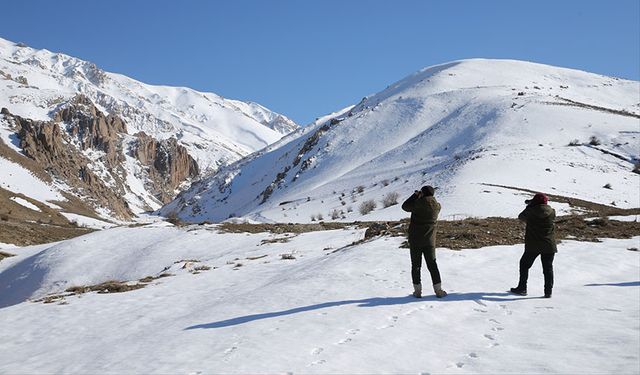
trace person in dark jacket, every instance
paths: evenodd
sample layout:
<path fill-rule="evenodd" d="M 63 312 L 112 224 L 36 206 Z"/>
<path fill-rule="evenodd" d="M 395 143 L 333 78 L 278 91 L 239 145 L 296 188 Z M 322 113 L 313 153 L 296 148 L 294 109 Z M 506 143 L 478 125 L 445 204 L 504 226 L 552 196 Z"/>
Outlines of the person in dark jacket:
<path fill-rule="evenodd" d="M 526 222 L 525 241 L 525 248 L 519 264 L 519 282 L 517 288 L 511 288 L 511 292 L 520 295 L 527 295 L 527 288 L 528 272 L 538 255 L 540 255 L 543 269 L 544 279 L 544 298 L 551 298 L 554 280 L 553 273 L 553 261 L 557 249 L 555 235 L 555 210 L 548 205 L 548 199 L 546 195 L 541 193 L 536 193 L 533 199 L 524 201 L 528 206 L 519 214 L 518 218 L 522 221 Z"/>
<path fill-rule="evenodd" d="M 440 204 L 436 200 L 434 196 L 434 188 L 430 186 L 423 186 L 420 191 L 415 191 L 402 205 L 403 210 L 411 213 L 410 223 L 408 231 L 408 237 L 412 265 L 411 272 L 414 289 L 413 296 L 420 299 L 422 295 L 421 276 L 421 271 L 422 257 L 424 256 L 432 281 L 434 291 L 437 297 L 442 298 L 448 294 L 441 287 L 441 279 L 436 260 L 435 247 L 437 218 L 441 208 Z"/>

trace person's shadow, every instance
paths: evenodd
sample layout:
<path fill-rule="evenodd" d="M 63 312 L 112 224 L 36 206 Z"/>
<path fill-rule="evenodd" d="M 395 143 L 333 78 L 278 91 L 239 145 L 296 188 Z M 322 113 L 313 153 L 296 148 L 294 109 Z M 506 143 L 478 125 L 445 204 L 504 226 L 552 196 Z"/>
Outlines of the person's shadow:
<path fill-rule="evenodd" d="M 585 286 L 612 286 L 619 287 L 640 286 L 640 281 L 633 281 L 631 282 L 610 283 L 599 283 L 585 284 Z"/>
<path fill-rule="evenodd" d="M 420 299 L 415 298 L 411 295 L 407 296 L 393 297 L 376 297 L 364 299 L 335 301 L 305 306 L 280 311 L 248 315 L 214 322 L 195 325 L 185 328 L 185 330 L 202 329 L 220 328 L 239 325 L 254 321 L 278 317 L 316 310 L 345 305 L 354 304 L 360 307 L 373 307 L 417 303 L 427 301 L 431 301 L 446 302 L 472 300 L 477 301 L 482 300 L 496 302 L 502 302 L 536 298 L 541 297 L 516 297 L 512 294 L 507 292 L 497 293 L 472 292 L 468 293 L 449 293 L 445 298 L 439 299 L 434 296 L 425 296 Z"/>

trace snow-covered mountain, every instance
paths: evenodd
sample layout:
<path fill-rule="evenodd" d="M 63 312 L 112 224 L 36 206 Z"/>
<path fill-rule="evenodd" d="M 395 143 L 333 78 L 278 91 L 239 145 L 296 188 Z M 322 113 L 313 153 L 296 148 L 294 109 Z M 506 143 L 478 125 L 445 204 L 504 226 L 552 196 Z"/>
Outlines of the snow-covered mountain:
<path fill-rule="evenodd" d="M 94 64 L 59 53 L 35 49 L 0 38 L 0 108 L 6 108 L 0 119 L 0 138 L 8 148 L 20 154 L 24 154 L 24 143 L 19 134 L 27 122 L 34 122 L 35 129 L 50 129 L 57 124 L 62 131 L 58 141 L 69 146 L 86 170 L 91 172 L 93 181 L 115 191 L 124 201 L 121 210 L 131 209 L 134 213 L 159 207 L 167 197 L 171 198 L 193 179 L 216 170 L 270 144 L 298 127 L 294 122 L 255 103 L 226 99 L 215 94 L 200 92 L 187 88 L 148 85 L 122 75 L 103 71 Z M 71 183 L 55 172 L 52 182 L 43 181 L 41 190 L 51 190 L 58 201 Z M 118 159 L 113 163 L 105 162 L 105 147 L 96 147 L 95 139 L 106 136 L 107 128 L 115 129 L 109 138 Z M 16 192 L 23 189 L 27 180 L 3 174 L 1 188 Z M 25 167 L 18 156 L 7 157 L 6 151 L 0 161 L 4 169 Z M 120 216 L 117 208 L 100 206 L 98 201 L 92 205 L 106 216 Z M 82 122 L 83 113 L 95 119 L 105 118 L 104 125 L 98 126 L 99 120 L 77 127 L 78 122 Z M 93 196 L 86 186 L 73 192 L 74 197 Z M 64 119 L 60 113 L 70 106 L 74 107 Z M 46 203 L 46 195 L 39 194 L 33 199 Z M 112 126 L 114 120 L 123 124 L 117 129 Z M 85 128 L 90 128 L 91 141 L 87 139 Z M 81 168 L 69 165 L 58 169 Z M 26 174 L 39 174 L 27 168 Z M 182 164 L 173 162 L 177 159 L 183 160 Z M 76 170 L 75 175 L 85 175 Z"/>
<path fill-rule="evenodd" d="M 631 171 L 637 167 L 640 135 L 638 83 L 565 69 L 514 61 L 470 60 L 425 69 L 356 104 L 328 115 L 201 181 L 160 211 L 193 221 L 226 219 L 230 216 L 244 216 L 262 221 L 281 221 L 340 220 L 405 218 L 394 200 L 400 200 L 424 183 L 436 185 L 444 210 L 442 217 L 513 216 L 520 211 L 525 193 L 516 189 L 537 190 L 635 209 L 611 215 L 609 206 L 589 213 L 603 218 L 579 217 L 563 218 L 553 299 L 542 299 L 542 270 L 532 267 L 528 296 L 514 296 L 505 291 L 516 282 L 521 248 L 518 223 L 494 219 L 453 221 L 449 232 L 439 234 L 438 262 L 448 296 L 439 300 L 429 293 L 422 299 L 412 298 L 409 258 L 402 236 L 370 235 L 357 224 L 342 224 L 288 225 L 249 225 L 246 218 L 231 223 L 175 226 L 152 215 L 147 225 L 110 228 L 55 243 L 21 247 L 0 243 L 0 372 L 15 373 L 393 373 L 633 373 L 640 365 L 638 227 L 639 175 Z M 172 138 L 160 140 L 128 130 L 130 125 L 88 97 L 76 95 L 47 114 L 52 118 L 42 123 L 24 118 L 18 108 L 1 116 L 21 133 L 2 133 L 8 145 L 0 149 L 3 184 L 19 182 L 24 197 L 39 196 L 44 203 L 67 198 L 41 179 L 4 157 L 22 153 L 44 158 L 32 163 L 49 165 L 62 174 L 69 163 L 84 158 L 105 159 L 120 174 L 118 146 L 132 148 L 122 157 L 159 179 L 176 164 L 190 170 L 195 160 L 184 155 L 188 145 Z M 443 240 L 466 235 L 474 249 L 480 239 L 470 227 L 507 242 L 479 249 L 450 251 Z M 259 115 L 262 107 L 238 103 L 264 124 L 282 124 L 277 117 Z M 82 171 L 88 183 L 102 174 L 88 163 Z M 389 204 L 365 214 L 358 211 L 366 201 Z M 601 242 L 579 242 L 580 232 L 605 237 Z M 514 226 L 510 238 L 498 238 L 500 225 Z M 551 201 L 559 214 L 576 209 L 558 201 Z M 8 200 L 25 207 L 35 203 L 14 195 Z M 135 188 L 138 180 L 126 179 L 126 186 Z M 392 227 L 402 232 L 402 223 L 393 223 Z"/>
<path fill-rule="evenodd" d="M 188 221 L 220 221 L 237 215 L 261 221 L 302 222 L 319 219 L 352 220 L 397 219 L 406 216 L 394 201 L 400 201 L 422 185 L 430 184 L 438 188 L 437 195 L 443 204 L 442 217 L 513 216 L 521 210 L 524 193 L 516 189 L 529 189 L 621 207 L 640 207 L 638 163 L 640 159 L 640 83 L 586 72 L 520 61 L 471 59 L 425 68 L 336 115 L 300 129 L 261 151 L 220 170 L 215 176 L 198 182 L 159 212 L 165 215 L 175 214 Z M 359 210 L 368 200 L 378 207 L 365 215 Z M 555 204 L 560 214 L 569 210 L 568 204 Z"/>

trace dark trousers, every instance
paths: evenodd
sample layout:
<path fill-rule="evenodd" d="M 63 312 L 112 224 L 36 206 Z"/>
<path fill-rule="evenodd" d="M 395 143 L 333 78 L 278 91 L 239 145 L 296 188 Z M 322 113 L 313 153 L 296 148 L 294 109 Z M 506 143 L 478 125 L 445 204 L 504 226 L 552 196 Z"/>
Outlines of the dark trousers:
<path fill-rule="evenodd" d="M 529 270 L 533 264 L 538 255 L 540 255 L 541 259 L 544 277 L 544 286 L 545 294 L 550 294 L 552 290 L 554 281 L 553 270 L 553 262 L 555 254 L 554 253 L 546 254 L 541 254 L 534 252 L 527 252 L 525 251 L 520 260 L 519 269 L 520 276 L 518 288 L 526 290 Z"/>
<path fill-rule="evenodd" d="M 410 249 L 412 269 L 411 267 L 411 273 L 413 284 L 421 284 L 421 267 L 422 259 L 423 255 L 430 273 L 432 282 L 434 285 L 440 283 L 441 281 L 440 275 L 436 261 L 435 252 L 435 248 L 426 247 L 422 248 L 416 247 L 411 247 Z"/>

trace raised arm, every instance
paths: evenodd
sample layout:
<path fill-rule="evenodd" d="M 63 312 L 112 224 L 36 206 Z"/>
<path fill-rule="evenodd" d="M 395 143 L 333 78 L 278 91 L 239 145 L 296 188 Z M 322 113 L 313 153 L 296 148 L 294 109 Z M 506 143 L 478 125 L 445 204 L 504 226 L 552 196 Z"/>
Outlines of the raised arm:
<path fill-rule="evenodd" d="M 415 204 L 419 196 L 418 192 L 416 192 L 413 194 L 407 199 L 405 201 L 402 205 L 402 209 L 407 212 L 412 212 L 415 208 Z"/>
<path fill-rule="evenodd" d="M 524 222 L 526 222 L 528 217 L 528 211 L 526 207 L 525 210 L 524 210 L 518 215 L 518 219 Z"/>

